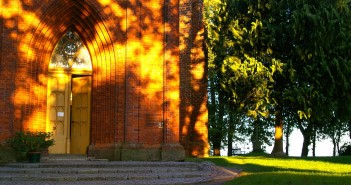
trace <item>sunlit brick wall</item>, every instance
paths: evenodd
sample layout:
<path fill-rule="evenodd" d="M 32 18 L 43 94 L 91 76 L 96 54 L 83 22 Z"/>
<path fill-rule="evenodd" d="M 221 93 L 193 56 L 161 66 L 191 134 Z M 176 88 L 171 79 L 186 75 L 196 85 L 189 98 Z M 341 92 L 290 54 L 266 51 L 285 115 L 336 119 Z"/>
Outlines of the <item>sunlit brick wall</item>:
<path fill-rule="evenodd" d="M 17 24 L 18 20 L 17 17 L 7 17 L 11 19 L 6 20 L 2 19 L 0 21 L 0 69 L 0 106 L 0 145 L 1 141 L 10 136 L 14 127 L 13 118 L 13 113 L 14 109 L 12 101 L 13 99 L 12 95 L 14 91 L 15 66 L 17 58 L 17 41 L 12 39 L 17 30 Z M 12 12 L 4 11 L 0 11 L 0 16 L 5 18 L 7 14 Z M 10 5 L 16 7 L 19 5 L 15 2 Z"/>
<path fill-rule="evenodd" d="M 188 155 L 203 156 L 208 152 L 207 135 L 206 81 L 206 68 L 203 47 L 202 1 L 180 0 L 150 0 L 146 1 L 134 0 L 77 0 L 73 1 L 61 0 L 13 0 L 9 1 L 0 1 L 1 12 L 0 27 L 1 38 L 0 47 L 0 96 L 0 140 L 7 137 L 15 131 L 23 129 L 36 130 L 45 130 L 47 95 L 48 66 L 53 49 L 58 41 L 68 28 L 74 28 L 87 46 L 91 56 L 93 65 L 92 86 L 91 124 L 91 142 L 95 145 L 101 145 L 121 143 L 139 143 L 151 146 L 167 143 L 181 143 L 185 146 Z"/>
<path fill-rule="evenodd" d="M 184 146 L 188 156 L 197 156 L 202 157 L 208 155 L 209 148 L 208 141 L 208 131 L 207 92 L 207 67 L 204 54 L 204 28 L 202 20 L 203 2 L 202 0 L 181 0 L 180 3 L 180 81 L 181 100 L 180 115 L 181 142 Z"/>

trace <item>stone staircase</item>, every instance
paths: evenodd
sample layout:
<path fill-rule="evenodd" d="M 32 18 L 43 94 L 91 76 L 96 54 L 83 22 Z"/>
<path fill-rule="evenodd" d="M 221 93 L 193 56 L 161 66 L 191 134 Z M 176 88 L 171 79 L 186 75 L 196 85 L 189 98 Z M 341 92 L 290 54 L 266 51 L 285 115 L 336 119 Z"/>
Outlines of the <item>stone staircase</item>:
<path fill-rule="evenodd" d="M 132 185 L 143 184 L 157 184 L 161 185 L 186 184 L 220 184 L 227 180 L 234 178 L 238 173 L 218 167 L 210 163 L 178 162 L 147 162 L 125 161 L 110 161 L 85 157 L 85 156 L 70 155 L 56 156 L 51 155 L 43 159 L 41 163 L 9 163 L 4 166 L 0 167 L 0 184 L 4 185 L 23 184 L 82 184 L 87 185 L 92 184 L 96 185 L 103 184 L 116 184 L 123 185 L 128 184 Z"/>

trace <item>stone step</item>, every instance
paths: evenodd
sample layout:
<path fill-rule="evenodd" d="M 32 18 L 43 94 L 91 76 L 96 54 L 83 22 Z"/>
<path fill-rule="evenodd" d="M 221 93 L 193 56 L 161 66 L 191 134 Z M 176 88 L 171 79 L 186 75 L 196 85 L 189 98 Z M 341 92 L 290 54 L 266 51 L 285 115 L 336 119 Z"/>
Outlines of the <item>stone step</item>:
<path fill-rule="evenodd" d="M 162 184 L 166 185 L 173 184 L 197 184 L 201 183 L 208 184 L 214 181 L 220 181 L 226 179 L 233 178 L 235 174 L 222 171 L 217 167 L 212 164 L 187 162 L 151 162 L 129 161 L 102 161 L 76 160 L 71 159 L 67 160 L 46 160 L 40 163 L 10 163 L 0 168 L 0 184 L 82 184 L 86 185 L 93 184 L 95 185 L 100 184 Z"/>
<path fill-rule="evenodd" d="M 36 181 L 0 181 L 2 185 L 192 185 L 196 184 L 211 185 L 218 185 L 224 183 L 219 181 L 217 182 L 208 181 L 208 180 L 201 177 L 196 177 L 198 178 L 180 178 L 162 179 L 140 180 L 115 180 L 93 181 L 73 181 L 75 182 L 69 181 L 44 181 L 40 182 Z"/>
<path fill-rule="evenodd" d="M 60 167 L 52 168 L 20 168 L 6 167 L 2 167 L 4 168 L 0 168 L 0 175 L 1 173 L 6 174 L 6 173 L 17 174 L 95 174 L 116 173 L 155 173 L 168 172 L 189 171 L 198 171 L 198 168 L 193 168 L 171 167 L 173 168 L 167 167 L 159 167 L 155 168 L 145 167 L 137 167 L 139 168 L 132 167 L 114 168 L 108 167 L 102 168 L 104 167 L 96 168 L 77 168 L 79 167 L 71 168 L 58 168 Z"/>
<path fill-rule="evenodd" d="M 108 167 L 113 168 L 120 168 L 131 167 L 135 168 L 142 167 L 180 167 L 185 168 L 196 169 L 199 167 L 196 163 L 188 162 L 150 162 L 130 161 L 126 161 L 128 162 L 122 161 L 86 161 L 80 160 L 76 161 L 72 160 L 66 161 L 67 160 L 64 160 L 60 161 L 50 161 L 38 163 L 10 163 L 5 166 L 6 167 L 17 168 L 67 168 L 65 169 L 72 168 L 104 168 Z"/>
<path fill-rule="evenodd" d="M 166 172 L 160 173 L 130 173 L 106 173 L 84 174 L 71 174 L 67 173 L 63 174 L 41 174 L 37 173 L 17 174 L 0 174 L 0 181 L 8 181 L 12 180 L 23 181 L 83 181 L 106 180 L 145 180 L 158 179 L 181 178 L 185 178 L 202 177 L 207 173 L 195 172 L 191 172 L 185 171 L 183 172 L 174 172 L 170 173 Z"/>
<path fill-rule="evenodd" d="M 41 160 L 44 162 L 53 161 L 108 161 L 108 159 L 97 159 L 94 157 L 88 157 L 87 155 L 77 154 L 52 154 L 48 155 L 44 155 Z"/>

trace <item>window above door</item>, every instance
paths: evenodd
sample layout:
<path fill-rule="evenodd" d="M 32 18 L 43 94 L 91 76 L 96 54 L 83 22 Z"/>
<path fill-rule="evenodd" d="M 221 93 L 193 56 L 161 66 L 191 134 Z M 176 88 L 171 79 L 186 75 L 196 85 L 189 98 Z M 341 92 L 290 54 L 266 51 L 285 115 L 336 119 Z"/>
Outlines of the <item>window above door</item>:
<path fill-rule="evenodd" d="M 81 70 L 86 71 L 92 71 L 92 65 L 90 56 L 88 50 L 77 33 L 69 29 L 62 37 L 56 45 L 52 55 L 51 60 L 49 66 L 49 70 L 53 71 L 58 70 L 63 71 L 61 70 L 70 71 L 70 70 L 77 71 Z"/>

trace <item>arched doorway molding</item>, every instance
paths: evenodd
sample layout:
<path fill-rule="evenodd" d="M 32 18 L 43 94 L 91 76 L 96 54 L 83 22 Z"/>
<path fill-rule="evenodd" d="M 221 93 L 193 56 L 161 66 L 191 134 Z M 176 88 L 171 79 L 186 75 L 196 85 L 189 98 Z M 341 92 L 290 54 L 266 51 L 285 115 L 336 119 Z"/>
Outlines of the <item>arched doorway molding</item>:
<path fill-rule="evenodd" d="M 106 98 L 115 98 L 117 101 L 112 101 L 105 107 L 99 107 L 99 112 L 104 112 L 115 111 L 118 101 L 118 97 L 110 95 L 115 92 L 117 86 L 115 78 L 117 78 L 115 66 L 116 60 L 114 44 L 110 36 L 111 35 L 104 22 L 99 12 L 86 1 L 71 0 L 69 1 L 64 0 L 60 1 L 53 1 L 48 5 L 44 5 L 40 12 L 38 11 L 37 16 L 40 17 L 40 21 L 35 28 L 27 27 L 25 33 L 19 41 L 21 46 L 19 50 L 22 57 L 21 62 L 16 64 L 17 75 L 16 80 L 16 89 L 19 89 L 14 96 L 16 97 L 25 94 L 21 99 L 14 98 L 16 115 L 14 120 L 16 129 L 45 131 L 46 112 L 48 69 L 50 58 L 56 44 L 64 33 L 69 29 L 73 29 L 80 37 L 87 47 L 91 57 L 93 69 L 92 80 L 92 93 L 93 101 L 105 101 Z M 99 122 L 108 121 L 112 127 L 117 125 L 117 120 L 113 116 L 107 117 L 107 115 L 115 115 L 113 114 L 104 114 L 107 118 L 101 119 L 102 115 L 92 115 L 92 122 Z M 92 130 L 98 130 L 97 125 L 92 125 Z M 106 92 L 112 92 L 108 95 L 100 95 Z M 96 107 L 92 105 L 92 113 Z M 110 139 L 114 138 L 113 132 Z"/>

